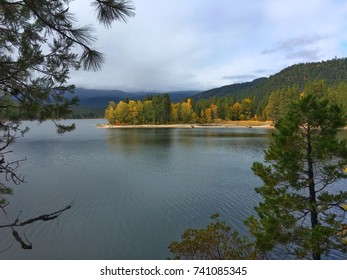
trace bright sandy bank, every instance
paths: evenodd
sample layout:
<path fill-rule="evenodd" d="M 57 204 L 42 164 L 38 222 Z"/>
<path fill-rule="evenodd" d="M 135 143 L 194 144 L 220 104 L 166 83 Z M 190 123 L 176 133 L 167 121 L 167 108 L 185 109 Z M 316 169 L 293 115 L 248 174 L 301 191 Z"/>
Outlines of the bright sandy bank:
<path fill-rule="evenodd" d="M 230 122 L 232 121 L 229 122 L 220 124 L 171 124 L 149 125 L 144 125 L 146 124 L 138 125 L 118 125 L 100 124 L 96 125 L 101 128 L 185 128 L 189 129 L 196 128 L 240 128 L 244 127 L 251 128 L 259 128 L 274 129 L 274 128 L 269 122 L 247 121 L 244 122 L 240 121 Z"/>

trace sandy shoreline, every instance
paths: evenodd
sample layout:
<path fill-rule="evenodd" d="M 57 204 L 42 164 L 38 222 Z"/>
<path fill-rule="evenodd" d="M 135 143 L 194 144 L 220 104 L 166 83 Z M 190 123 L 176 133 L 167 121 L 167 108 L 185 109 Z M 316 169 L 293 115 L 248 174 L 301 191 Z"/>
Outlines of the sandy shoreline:
<path fill-rule="evenodd" d="M 197 124 L 173 124 L 151 125 L 117 125 L 101 124 L 97 124 L 97 127 L 104 128 L 109 128 L 113 129 L 124 128 L 183 128 L 187 129 L 200 128 L 251 128 L 249 129 L 257 128 L 273 129 L 275 128 L 271 125 L 267 124 L 259 125 L 255 125 L 249 126 L 251 125 L 230 124 L 211 124 L 207 125 Z"/>

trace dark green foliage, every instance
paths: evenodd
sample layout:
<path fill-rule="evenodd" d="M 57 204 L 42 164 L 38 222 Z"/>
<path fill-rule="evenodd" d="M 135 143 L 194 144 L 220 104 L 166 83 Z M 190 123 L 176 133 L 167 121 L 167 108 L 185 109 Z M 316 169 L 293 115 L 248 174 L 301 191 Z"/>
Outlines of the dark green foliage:
<path fill-rule="evenodd" d="M 169 123 L 170 119 L 171 101 L 169 96 L 166 92 L 166 94 L 153 96 L 151 100 L 152 100 L 153 107 L 154 121 L 153 123 L 158 124 L 162 124 Z"/>
<path fill-rule="evenodd" d="M 333 102 L 334 102 L 343 106 L 343 108 L 347 113 L 347 83 L 345 82 L 336 85 L 329 88 L 328 89 L 328 93 L 327 98 Z"/>
<path fill-rule="evenodd" d="M 255 174 L 261 178 L 264 185 L 256 189 L 257 193 L 261 195 L 263 200 L 256 208 L 259 218 L 251 217 L 246 221 L 250 231 L 256 238 L 257 248 L 264 253 L 277 249 L 292 254 L 298 258 L 307 258 L 320 259 L 322 255 L 329 255 L 332 249 L 344 251 L 346 247 L 346 211 L 343 206 L 347 201 L 347 191 L 337 187 L 336 182 L 343 183 L 347 176 L 344 170 L 347 164 L 347 144 L 345 140 L 339 140 L 337 136 L 338 131 L 346 125 L 346 116 L 340 106 L 325 99 L 321 99 L 317 96 L 325 96 L 325 92 L 319 93 L 322 88 L 323 83 L 311 83 L 306 88 L 307 92 L 296 102 L 292 105 L 284 117 L 279 120 L 276 124 L 277 131 L 274 135 L 274 140 L 265 154 L 265 164 L 255 162 L 252 168 Z M 318 91 L 316 95 L 309 94 Z"/>
<path fill-rule="evenodd" d="M 182 240 L 178 242 L 172 242 L 169 247 L 170 252 L 174 254 L 174 259 L 203 260 L 239 260 L 260 259 L 261 257 L 255 249 L 253 243 L 244 238 L 239 237 L 238 233 L 231 230 L 231 228 L 224 222 L 219 220 L 217 214 L 210 217 L 214 221 L 205 228 L 199 229 L 187 229 L 182 235 Z"/>
<path fill-rule="evenodd" d="M 204 99 L 193 99 L 192 102 L 193 111 L 199 116 L 202 110 L 204 111 L 208 108 L 213 104 L 217 105 L 218 109 L 218 117 L 224 120 L 229 120 L 230 118 L 230 106 L 232 106 L 235 102 L 233 98 L 234 97 L 226 96 L 221 97 L 217 96 L 212 97 Z"/>
<path fill-rule="evenodd" d="M 291 87 L 284 89 L 284 88 L 276 90 L 272 92 L 269 98 L 268 103 L 265 109 L 265 113 L 266 119 L 271 120 L 275 123 L 278 119 L 286 114 L 289 109 L 292 102 L 298 100 L 300 93 L 298 89 L 298 87 Z"/>
<path fill-rule="evenodd" d="M 169 123 L 170 121 L 170 117 L 171 103 L 170 96 L 166 93 L 167 94 L 163 94 L 161 102 L 159 108 L 159 114 L 160 116 L 159 123 Z"/>

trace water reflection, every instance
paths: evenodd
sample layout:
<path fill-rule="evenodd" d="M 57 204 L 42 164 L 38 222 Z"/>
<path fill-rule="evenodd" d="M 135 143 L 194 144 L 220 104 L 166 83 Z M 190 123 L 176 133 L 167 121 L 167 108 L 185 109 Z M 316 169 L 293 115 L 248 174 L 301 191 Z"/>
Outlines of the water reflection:
<path fill-rule="evenodd" d="M 128 129 L 124 128 L 125 129 L 107 129 L 107 142 L 112 152 L 115 147 L 118 153 L 119 148 L 122 148 L 126 150 L 130 147 L 134 149 L 142 148 L 144 146 L 154 146 L 165 147 L 171 145 L 172 136 L 171 138 L 172 130 L 170 129 L 138 129 L 132 128 Z"/>
<path fill-rule="evenodd" d="M 259 129 L 233 128 L 226 129 L 222 128 L 214 128 L 177 129 L 138 129 L 135 128 L 131 129 L 108 129 L 108 141 L 110 144 L 119 143 L 125 144 L 125 146 L 133 144 L 150 144 L 168 146 L 174 141 L 178 141 L 181 143 L 189 145 L 196 139 L 201 138 L 211 140 L 223 140 L 227 138 L 234 139 L 261 139 L 265 138 L 270 139 L 273 132 L 273 130 Z"/>

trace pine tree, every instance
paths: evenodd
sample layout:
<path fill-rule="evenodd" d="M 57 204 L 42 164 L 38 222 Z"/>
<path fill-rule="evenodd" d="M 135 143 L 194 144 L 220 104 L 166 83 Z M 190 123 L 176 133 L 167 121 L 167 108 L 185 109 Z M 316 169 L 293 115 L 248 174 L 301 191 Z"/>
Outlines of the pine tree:
<path fill-rule="evenodd" d="M 161 98 L 160 111 L 160 123 L 166 124 L 170 122 L 171 104 L 171 100 L 169 94 L 165 93 L 166 94 L 163 94 Z"/>
<path fill-rule="evenodd" d="M 347 174 L 343 171 L 347 164 L 347 145 L 346 140 L 340 140 L 337 136 L 338 131 L 346 125 L 346 118 L 341 107 L 324 99 L 320 99 L 317 95 L 306 94 L 291 106 L 288 113 L 276 123 L 277 131 L 274 135 L 274 140 L 265 154 L 265 164 L 257 162 L 252 165 L 253 172 L 262 179 L 264 185 L 256 189 L 257 193 L 261 195 L 263 200 L 256 208 L 259 218 L 251 217 L 246 222 L 251 232 L 255 237 L 258 248 L 263 252 L 268 252 L 274 249 L 283 250 L 300 258 L 321 259 L 322 255 L 328 255 L 333 249 L 343 251 L 345 250 L 346 225 L 347 226 L 345 205 L 347 201 L 347 191 L 340 186 L 346 183 Z"/>

